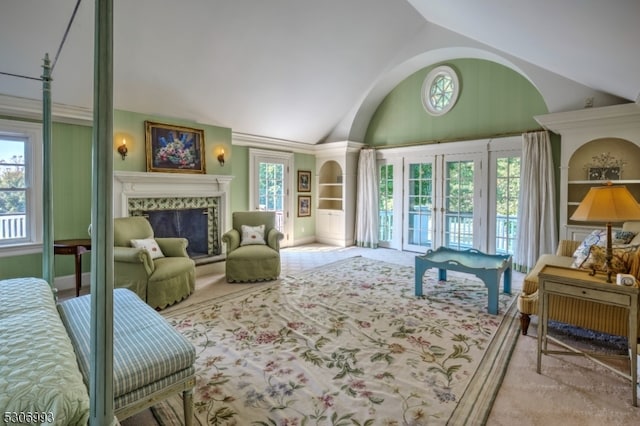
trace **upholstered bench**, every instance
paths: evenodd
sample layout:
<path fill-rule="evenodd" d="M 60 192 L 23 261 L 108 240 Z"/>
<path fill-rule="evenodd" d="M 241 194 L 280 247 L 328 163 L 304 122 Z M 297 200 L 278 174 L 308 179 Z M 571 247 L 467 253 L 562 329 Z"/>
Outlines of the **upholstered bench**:
<path fill-rule="evenodd" d="M 195 384 L 195 348 L 187 339 L 174 329 L 154 310 L 129 289 L 114 289 L 113 326 L 113 343 L 114 349 L 113 372 L 114 409 L 116 417 L 123 419 L 179 392 L 183 392 L 185 424 L 189 426 L 192 422 L 192 389 Z M 85 382 L 89 383 L 90 349 L 90 294 L 58 303 L 58 310 L 75 350 L 78 363 Z"/>

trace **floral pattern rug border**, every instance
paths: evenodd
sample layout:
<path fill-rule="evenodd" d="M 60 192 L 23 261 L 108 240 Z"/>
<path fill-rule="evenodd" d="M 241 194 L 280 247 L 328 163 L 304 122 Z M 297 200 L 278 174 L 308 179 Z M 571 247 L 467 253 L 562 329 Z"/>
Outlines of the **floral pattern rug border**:
<path fill-rule="evenodd" d="M 196 346 L 197 385 L 194 391 L 195 425 L 407 425 L 460 424 L 485 421 L 500 384 L 518 335 L 512 295 L 499 294 L 499 315 L 487 314 L 487 291 L 482 282 L 471 275 L 450 273 L 448 282 L 438 282 L 436 269 L 425 273 L 424 297 L 414 296 L 414 268 L 357 257 L 347 259 L 291 277 L 285 277 L 279 283 L 213 300 L 169 313 L 166 318 Z M 182 424 L 182 400 L 177 396 L 153 407 L 154 414 L 163 426 Z"/>

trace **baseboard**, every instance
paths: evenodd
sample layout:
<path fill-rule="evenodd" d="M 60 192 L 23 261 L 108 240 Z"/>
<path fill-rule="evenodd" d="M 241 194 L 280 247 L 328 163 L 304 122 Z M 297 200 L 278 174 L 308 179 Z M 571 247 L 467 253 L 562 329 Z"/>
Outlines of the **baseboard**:
<path fill-rule="evenodd" d="M 67 275 L 65 276 L 61 276 L 55 277 L 54 282 L 54 287 L 60 291 L 69 290 L 75 290 L 75 275 Z M 91 280 L 91 276 L 90 272 L 84 272 L 81 277 L 82 287 L 90 286 Z"/>
<path fill-rule="evenodd" d="M 316 240 L 315 236 L 310 236 L 306 237 L 297 239 L 294 240 L 292 245 L 290 246 L 297 246 L 301 245 L 312 244 L 316 242 Z"/>

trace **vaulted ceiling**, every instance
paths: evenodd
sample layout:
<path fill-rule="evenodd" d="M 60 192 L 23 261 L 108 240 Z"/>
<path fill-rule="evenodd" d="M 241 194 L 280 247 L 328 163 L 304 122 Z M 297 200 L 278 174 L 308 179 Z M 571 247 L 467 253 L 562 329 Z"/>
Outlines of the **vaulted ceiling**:
<path fill-rule="evenodd" d="M 114 106 L 119 109 L 228 127 L 239 133 L 313 144 L 328 140 L 361 139 L 370 117 L 381 100 L 403 78 L 425 66 L 455 58 L 470 57 L 492 60 L 519 71 L 540 90 L 551 112 L 583 108 L 586 100 L 592 98 L 595 106 L 637 101 L 640 93 L 640 57 L 637 53 L 640 40 L 640 2 L 633 0 L 537 0 L 448 0 L 184 0 L 114 0 Z M 48 53 L 54 62 L 53 102 L 85 108 L 92 107 L 94 2 L 82 0 L 59 57 L 55 58 L 78 0 L 3 0 L 0 5 L 0 95 L 40 100 L 42 87 L 38 81 L 6 75 L 11 74 L 39 78 L 43 56 Z"/>

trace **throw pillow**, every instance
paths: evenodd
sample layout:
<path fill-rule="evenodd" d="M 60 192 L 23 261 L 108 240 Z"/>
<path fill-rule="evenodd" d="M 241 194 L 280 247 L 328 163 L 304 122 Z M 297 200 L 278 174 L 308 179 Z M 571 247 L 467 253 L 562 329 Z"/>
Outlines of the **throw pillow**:
<path fill-rule="evenodd" d="M 257 226 L 251 226 L 243 225 L 241 226 L 242 232 L 241 246 L 248 245 L 266 244 L 264 237 L 265 224 Z"/>
<path fill-rule="evenodd" d="M 587 258 L 589 254 L 590 247 L 594 245 L 606 247 L 606 230 L 594 230 L 584 239 L 575 251 L 573 255 L 573 259 L 572 268 L 580 268 Z M 625 231 L 612 231 L 612 245 L 628 244 L 632 240 L 635 235 L 635 232 Z"/>
<path fill-rule="evenodd" d="M 131 245 L 136 248 L 146 249 L 150 254 L 151 258 L 154 259 L 164 257 L 164 255 L 160 248 L 155 239 L 150 238 L 150 239 L 131 239 Z"/>
<path fill-rule="evenodd" d="M 628 273 L 631 268 L 633 261 L 637 255 L 639 245 L 622 245 L 612 247 L 613 256 L 611 261 L 612 271 L 614 274 L 621 273 Z M 606 264 L 606 248 L 598 245 L 592 245 L 588 256 L 580 266 L 581 269 L 586 269 L 598 272 L 608 272 Z"/>

